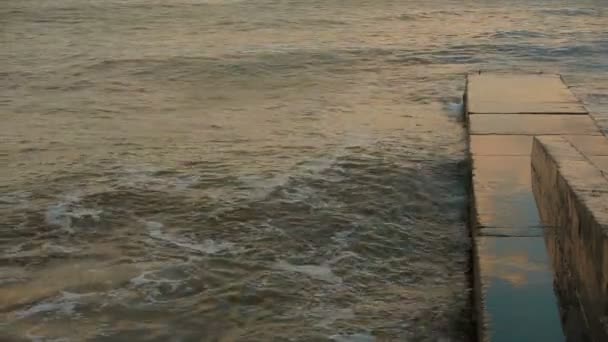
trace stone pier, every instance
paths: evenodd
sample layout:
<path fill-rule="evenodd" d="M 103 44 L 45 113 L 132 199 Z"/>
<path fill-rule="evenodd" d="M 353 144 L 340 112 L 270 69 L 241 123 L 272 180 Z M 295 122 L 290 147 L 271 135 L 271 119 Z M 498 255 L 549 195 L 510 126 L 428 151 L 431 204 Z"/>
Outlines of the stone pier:
<path fill-rule="evenodd" d="M 533 189 L 533 182 L 552 184 L 545 192 L 565 192 L 567 180 L 561 187 L 554 184 L 560 165 L 556 158 L 544 157 L 545 162 L 535 162 L 543 171 L 532 176 L 532 147 L 534 141 L 536 160 L 552 151 L 565 151 L 558 147 L 542 148 L 544 142 L 568 144 L 593 153 L 594 161 L 591 165 L 599 170 L 608 158 L 603 156 L 605 139 L 584 107 L 563 82 L 559 75 L 541 74 L 520 74 L 476 73 L 468 76 L 465 97 L 466 114 L 469 133 L 469 145 L 472 164 L 472 183 L 471 229 L 473 240 L 476 321 L 480 341 L 566 341 L 567 329 L 562 328 L 563 300 L 558 297 L 554 288 L 554 273 L 555 255 L 550 255 L 554 248 L 555 235 L 567 219 L 557 221 L 542 217 L 539 210 Z M 606 226 L 604 230 L 593 228 L 595 237 L 605 233 Z M 550 199 L 541 203 L 555 206 L 558 200 Z M 606 293 L 606 279 L 596 274 L 601 280 Z M 600 254 L 606 261 L 603 265 L 608 265 L 608 248 L 607 254 Z M 600 175 L 595 171 L 593 180 L 599 182 Z M 604 249 L 603 245 L 596 243 L 593 248 Z M 600 291 L 600 285 L 592 291 Z M 578 209 L 585 207 L 584 202 Z"/>
<path fill-rule="evenodd" d="M 542 220 L 555 227 L 553 237 L 546 241 L 552 261 L 555 278 L 554 286 L 561 304 L 564 332 L 570 341 L 608 341 L 608 139 L 601 136 L 575 137 L 569 136 L 558 136 L 552 137 L 542 136 L 535 138 L 532 151 L 533 188 Z"/>

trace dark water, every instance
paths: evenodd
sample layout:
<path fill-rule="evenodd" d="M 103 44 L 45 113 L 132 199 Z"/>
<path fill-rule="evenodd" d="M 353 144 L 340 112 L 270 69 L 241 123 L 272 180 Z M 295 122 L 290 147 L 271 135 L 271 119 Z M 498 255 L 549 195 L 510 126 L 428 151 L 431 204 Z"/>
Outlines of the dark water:
<path fill-rule="evenodd" d="M 484 69 L 561 72 L 601 124 L 608 128 L 608 14 L 606 1 L 374 1 L 298 0 L 58 1 L 5 0 L 0 3 L 0 161 L 0 340 L 99 341 L 141 340 L 152 341 L 465 341 L 470 338 L 466 174 L 464 132 L 459 119 L 465 72 Z"/>

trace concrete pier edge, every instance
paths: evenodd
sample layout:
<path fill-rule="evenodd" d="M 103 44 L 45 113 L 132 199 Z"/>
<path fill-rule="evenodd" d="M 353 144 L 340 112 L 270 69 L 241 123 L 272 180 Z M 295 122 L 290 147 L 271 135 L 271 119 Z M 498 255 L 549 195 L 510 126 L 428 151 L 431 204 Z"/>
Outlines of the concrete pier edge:
<path fill-rule="evenodd" d="M 542 136 L 534 138 L 532 157 L 533 176 L 535 180 L 533 188 L 543 219 L 559 228 L 552 240 L 546 242 L 551 245 L 554 271 L 556 275 L 556 291 L 563 297 L 575 298 L 577 306 L 565 312 L 564 317 L 577 316 L 583 317 L 578 327 L 564 322 L 567 336 L 577 336 L 572 340 L 601 341 L 608 341 L 608 327 L 605 321 L 608 305 L 608 167 L 596 162 L 598 158 L 608 160 L 608 139 L 603 137 L 590 146 L 564 137 L 550 137 Z"/>
<path fill-rule="evenodd" d="M 463 103 L 467 136 L 468 159 L 470 164 L 468 188 L 470 192 L 469 223 L 472 245 L 473 320 L 479 341 L 565 341 L 566 337 L 561 320 L 559 302 L 553 285 L 554 279 L 555 247 L 552 242 L 556 233 L 560 233 L 557 223 L 541 217 L 548 209 L 537 207 L 538 195 L 532 180 L 532 145 L 540 144 L 538 136 L 549 136 L 574 142 L 596 154 L 597 165 L 608 164 L 608 157 L 601 156 L 604 150 L 596 145 L 605 138 L 588 112 L 565 84 L 561 75 L 538 73 L 486 73 L 481 71 L 467 75 Z"/>

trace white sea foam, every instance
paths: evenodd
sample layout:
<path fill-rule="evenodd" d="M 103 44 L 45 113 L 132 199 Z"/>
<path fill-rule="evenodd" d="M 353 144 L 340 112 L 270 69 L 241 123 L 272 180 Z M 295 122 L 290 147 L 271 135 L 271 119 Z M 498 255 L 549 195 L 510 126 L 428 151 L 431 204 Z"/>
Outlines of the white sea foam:
<path fill-rule="evenodd" d="M 327 262 L 328 265 L 332 265 L 337 263 L 345 259 L 349 259 L 353 258 L 354 259 L 362 260 L 365 259 L 361 257 L 361 256 L 354 252 L 350 251 L 345 251 L 343 252 L 342 252 L 338 255 Z"/>
<path fill-rule="evenodd" d="M 183 173 L 177 175 L 172 173 L 170 174 L 158 174 L 164 169 L 148 166 L 141 166 L 136 168 L 127 168 L 122 171 L 118 181 L 120 185 L 141 189 L 147 189 L 161 191 L 166 191 L 175 190 L 182 191 L 188 189 L 200 181 L 201 176 Z"/>
<path fill-rule="evenodd" d="M 195 184 L 200 181 L 200 176 L 192 175 L 184 175 L 186 176 L 181 176 L 176 178 L 174 182 L 175 188 L 178 190 L 185 190 L 189 188 Z"/>
<path fill-rule="evenodd" d="M 252 198 L 257 199 L 261 199 L 266 197 L 272 192 L 281 187 L 285 187 L 292 178 L 305 177 L 318 177 L 324 171 L 331 168 L 335 163 L 338 157 L 343 154 L 345 149 L 341 149 L 337 154 L 313 158 L 296 163 L 283 173 L 279 173 L 271 177 L 265 177 L 257 175 L 243 175 L 238 179 L 250 189 L 249 193 Z M 292 191 L 288 194 L 295 200 L 304 200 L 310 196 L 311 189 L 300 188 L 296 191 Z"/>
<path fill-rule="evenodd" d="M 461 102 L 451 102 L 447 104 L 448 116 L 453 118 L 460 119 L 463 117 L 464 113 L 464 104 Z"/>
<path fill-rule="evenodd" d="M 81 219 L 89 216 L 94 222 L 100 222 L 100 216 L 103 211 L 98 209 L 82 208 L 72 208 L 73 203 L 66 202 L 62 202 L 48 207 L 45 216 L 46 222 L 50 225 L 59 226 L 67 231 L 74 232 L 73 225 L 74 219 Z"/>
<path fill-rule="evenodd" d="M 269 178 L 255 175 L 246 175 L 239 177 L 239 181 L 246 185 L 249 189 L 248 193 L 251 198 L 256 199 L 262 199 L 268 196 L 271 192 L 280 187 L 285 186 L 291 177 L 287 174 L 280 174 Z"/>
<path fill-rule="evenodd" d="M 163 232 L 164 225 L 161 222 L 147 221 L 146 226 L 150 236 L 156 239 L 164 241 L 176 246 L 206 254 L 215 254 L 227 250 L 236 251 L 233 243 L 220 241 L 218 242 L 208 238 L 201 243 L 195 243 L 188 239 L 183 237 L 175 237 L 170 234 Z"/>
<path fill-rule="evenodd" d="M 63 253 L 68 254 L 80 251 L 80 249 L 75 247 L 71 247 L 54 244 L 55 243 L 45 242 L 41 247 L 41 249 L 49 252 L 56 253 Z"/>
<path fill-rule="evenodd" d="M 294 265 L 289 263 L 285 261 L 280 261 L 275 264 L 275 268 L 281 270 L 289 272 L 293 272 L 303 274 L 308 276 L 314 279 L 336 284 L 338 283 L 342 283 L 342 279 L 338 276 L 336 276 L 328 265 Z"/>
<path fill-rule="evenodd" d="M 29 200 L 31 196 L 31 192 L 21 191 L 12 192 L 6 193 L 0 195 L 0 205 L 8 205 L 20 207 L 25 208 L 29 206 Z"/>
<path fill-rule="evenodd" d="M 171 291 L 175 291 L 182 282 L 182 280 L 168 279 L 164 278 L 160 278 L 154 275 L 159 271 L 146 271 L 133 278 L 129 281 L 136 287 L 143 286 L 150 284 L 157 286 L 157 285 L 166 284 L 171 288 Z"/>
<path fill-rule="evenodd" d="M 54 313 L 69 316 L 75 314 L 75 309 L 81 298 L 95 295 L 94 293 L 82 294 L 73 293 L 64 291 L 61 295 L 52 299 L 43 301 L 23 310 L 16 312 L 16 317 L 20 319 L 34 315 L 44 313 Z"/>
<path fill-rule="evenodd" d="M 45 218 L 46 222 L 50 225 L 60 226 L 65 229 L 68 229 L 70 225 L 70 220 L 68 216 L 66 216 L 67 211 L 68 203 L 62 202 L 51 206 L 47 208 L 47 210 L 45 214 Z"/>
<path fill-rule="evenodd" d="M 62 197 L 60 202 L 48 207 L 45 214 L 45 220 L 47 224 L 60 227 L 70 232 L 74 232 L 73 225 L 74 220 L 82 219 L 87 217 L 96 222 L 100 222 L 100 215 L 104 212 L 99 209 L 86 208 L 79 205 L 80 197 L 73 194 L 67 194 Z"/>
<path fill-rule="evenodd" d="M 349 243 L 349 239 L 350 235 L 354 232 L 351 230 L 347 230 L 343 231 L 340 231 L 335 233 L 331 238 L 332 240 L 342 247 L 346 247 Z"/>

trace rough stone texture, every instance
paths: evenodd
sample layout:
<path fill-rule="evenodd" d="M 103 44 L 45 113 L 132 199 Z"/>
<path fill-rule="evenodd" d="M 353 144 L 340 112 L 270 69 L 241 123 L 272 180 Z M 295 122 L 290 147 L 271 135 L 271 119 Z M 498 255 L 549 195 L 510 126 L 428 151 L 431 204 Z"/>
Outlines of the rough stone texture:
<path fill-rule="evenodd" d="M 606 176 L 608 176 L 608 156 L 589 156 L 590 159 L 595 166 Z"/>
<path fill-rule="evenodd" d="M 533 142 L 532 164 L 534 172 L 533 188 L 542 220 L 556 226 L 554 238 L 546 240 L 556 274 L 556 285 L 565 319 L 564 328 L 570 339 L 604 341 L 608 341 L 608 180 L 596 166 L 567 137 L 538 137 Z"/>
<path fill-rule="evenodd" d="M 574 135 L 564 137 L 574 146 L 574 147 L 582 153 L 586 155 L 593 156 L 608 156 L 608 139 L 603 136 L 596 136 Z"/>
<path fill-rule="evenodd" d="M 603 135 L 608 136 L 608 113 L 592 112 L 594 113 L 590 113 L 596 123 L 600 128 L 600 130 L 605 134 Z"/>
<path fill-rule="evenodd" d="M 598 168 L 565 139 L 549 139 L 545 137 L 538 137 L 534 139 L 532 159 L 532 165 L 541 182 L 554 182 L 561 179 L 563 183 L 554 183 L 565 187 L 558 189 L 562 192 L 572 191 L 580 203 L 594 216 L 594 220 L 603 224 L 608 235 L 608 180 Z"/>
<path fill-rule="evenodd" d="M 591 118 L 586 115 L 562 115 L 518 114 L 474 114 L 469 116 L 470 134 L 516 135 L 602 135 Z"/>
<path fill-rule="evenodd" d="M 467 109 L 470 114 L 478 113 L 491 114 L 527 113 L 586 114 L 586 110 L 562 81 L 560 75 L 544 74 L 485 74 L 469 74 L 467 81 Z"/>

